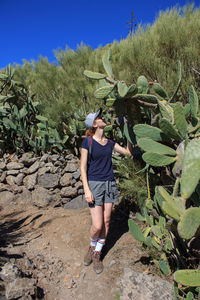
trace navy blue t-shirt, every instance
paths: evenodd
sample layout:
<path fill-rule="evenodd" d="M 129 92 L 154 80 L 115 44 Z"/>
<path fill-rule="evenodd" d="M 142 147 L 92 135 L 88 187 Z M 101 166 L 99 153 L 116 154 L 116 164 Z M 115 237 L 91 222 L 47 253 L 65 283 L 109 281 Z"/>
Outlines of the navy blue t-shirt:
<path fill-rule="evenodd" d="M 115 142 L 110 140 L 107 141 L 106 145 L 102 145 L 92 138 L 92 147 L 91 158 L 87 173 L 88 180 L 93 181 L 105 181 L 110 180 L 108 181 L 114 180 L 114 177 L 112 163 L 112 149 L 114 148 Z M 89 147 L 88 139 L 84 139 L 82 143 L 82 148 L 87 149 L 88 151 Z"/>

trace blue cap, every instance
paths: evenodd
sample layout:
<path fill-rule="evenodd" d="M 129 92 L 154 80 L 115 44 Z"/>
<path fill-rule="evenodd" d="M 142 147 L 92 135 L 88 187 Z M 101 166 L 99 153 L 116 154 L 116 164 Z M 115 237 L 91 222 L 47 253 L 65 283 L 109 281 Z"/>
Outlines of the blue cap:
<path fill-rule="evenodd" d="M 92 129 L 93 125 L 93 124 L 95 120 L 102 112 L 102 108 L 98 108 L 100 109 L 95 113 L 90 113 L 86 116 L 85 123 L 86 127 L 90 129 Z"/>

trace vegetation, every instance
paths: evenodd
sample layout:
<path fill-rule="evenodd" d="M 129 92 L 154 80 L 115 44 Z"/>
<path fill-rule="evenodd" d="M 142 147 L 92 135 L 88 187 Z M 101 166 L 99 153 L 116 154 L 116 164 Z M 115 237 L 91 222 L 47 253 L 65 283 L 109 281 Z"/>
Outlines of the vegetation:
<path fill-rule="evenodd" d="M 96 98 L 104 101 L 108 106 L 112 106 L 115 112 L 115 116 L 123 118 L 123 133 L 133 145 L 137 144 L 143 152 L 142 158 L 146 165 L 143 170 L 147 175 L 148 196 L 145 202 L 146 207 L 142 207 L 141 214 L 137 214 L 138 219 L 145 222 L 146 226 L 142 231 L 133 219 L 129 219 L 129 227 L 134 237 L 150 250 L 154 255 L 154 262 L 166 276 L 175 271 L 174 278 L 177 282 L 187 286 L 182 289 L 183 294 L 190 287 L 200 286 L 199 275 L 199 269 L 191 270 L 198 267 L 198 254 L 196 258 L 191 242 L 198 237 L 198 230 L 200 226 L 200 207 L 199 194 L 200 186 L 199 182 L 200 178 L 200 110 L 198 96 L 193 86 L 189 86 L 188 100 L 182 101 L 178 93 L 182 81 L 181 63 L 178 61 L 177 76 L 177 84 L 171 96 L 158 82 L 148 82 L 145 76 L 138 76 L 137 83 L 129 86 L 123 81 L 114 79 L 111 62 L 111 53 L 110 51 L 101 58 L 106 73 L 98 73 L 85 70 L 84 75 L 94 80 L 98 80 L 99 84 L 94 94 Z M 151 195 L 149 185 L 149 177 L 156 172 L 160 172 L 162 185 L 156 186 L 155 191 Z M 194 294 L 199 294 L 199 290 L 194 290 Z M 127 188 L 130 182 L 125 182 Z M 190 290 L 188 296 L 193 294 Z M 162 174 L 166 175 L 163 179 Z M 178 291 L 175 289 L 177 295 Z"/>

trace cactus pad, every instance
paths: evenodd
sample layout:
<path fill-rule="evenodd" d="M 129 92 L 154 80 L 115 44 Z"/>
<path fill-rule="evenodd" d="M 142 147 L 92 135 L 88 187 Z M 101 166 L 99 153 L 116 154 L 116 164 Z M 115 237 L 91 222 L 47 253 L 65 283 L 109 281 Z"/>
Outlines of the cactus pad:
<path fill-rule="evenodd" d="M 175 107 L 174 108 L 174 118 L 175 124 L 179 132 L 184 139 L 186 137 L 187 129 L 187 123 L 185 118 L 184 109 L 182 105 L 180 104 L 182 103 L 176 103 Z"/>
<path fill-rule="evenodd" d="M 194 139 L 187 145 L 185 152 L 183 160 L 182 168 L 181 187 L 181 196 L 186 199 L 189 198 L 194 191 L 200 179 L 200 140 Z"/>
<path fill-rule="evenodd" d="M 156 96 L 147 94 L 137 94 L 131 98 L 134 99 L 142 101 L 149 103 L 153 103 L 157 104 L 158 100 Z"/>
<path fill-rule="evenodd" d="M 170 164 L 174 162 L 175 162 L 176 158 L 167 156 L 161 154 L 150 152 L 145 152 L 142 157 L 145 162 L 150 165 L 155 166 L 165 166 Z"/>
<path fill-rule="evenodd" d="M 87 77 L 93 79 L 98 80 L 106 78 L 106 75 L 104 74 L 99 73 L 86 70 L 85 70 L 83 74 Z"/>
<path fill-rule="evenodd" d="M 110 86 L 105 86 L 100 88 L 96 90 L 94 94 L 95 98 L 100 99 L 102 99 L 108 96 L 112 91 L 114 87 L 114 85 L 108 85 Z"/>
<path fill-rule="evenodd" d="M 198 207 L 191 207 L 187 209 L 186 209 L 182 216 L 178 225 L 178 231 L 181 237 L 185 239 L 189 239 L 193 237 L 195 234 L 200 225 L 200 208 Z"/>
<path fill-rule="evenodd" d="M 179 270 L 174 273 L 174 280 L 177 282 L 182 284 L 186 286 L 191 286 L 193 287 L 200 286 L 200 271 L 199 269 L 195 270 L 186 269 L 184 270 Z"/>
<path fill-rule="evenodd" d="M 165 99 L 168 99 L 168 95 L 167 93 L 161 85 L 157 83 L 154 83 L 153 85 L 153 89 L 155 93 L 159 95 L 161 97 Z"/>
<path fill-rule="evenodd" d="M 147 80 L 145 76 L 141 75 L 143 76 L 139 76 L 137 82 L 138 93 L 140 93 L 147 94 L 147 93 L 149 89 L 149 85 Z"/>
<path fill-rule="evenodd" d="M 176 155 L 176 151 L 173 149 L 169 147 L 157 142 L 152 140 L 153 139 L 146 138 L 142 138 L 138 140 L 138 144 L 141 149 L 145 151 L 150 152 L 169 155 L 175 156 Z"/>
<path fill-rule="evenodd" d="M 159 141 L 166 140 L 166 138 L 167 138 L 159 128 L 151 126 L 147 124 L 139 124 L 134 126 L 134 131 L 138 139 L 139 138 L 147 137 L 155 141 Z"/>
<path fill-rule="evenodd" d="M 161 119 L 159 123 L 160 127 L 160 128 L 165 134 L 171 138 L 172 138 L 176 140 L 180 141 L 182 140 L 180 136 L 174 127 L 168 120 L 164 118 L 165 119 Z"/>
<path fill-rule="evenodd" d="M 197 114 L 199 105 L 198 101 L 198 97 L 195 91 L 193 86 L 191 85 L 189 89 L 189 99 L 191 110 L 191 114 L 194 119 L 198 118 L 197 117 Z"/>
<path fill-rule="evenodd" d="M 127 85 L 123 82 L 119 81 L 117 84 L 118 92 L 120 96 L 121 97 L 125 97 L 126 93 L 127 95 L 128 89 Z"/>

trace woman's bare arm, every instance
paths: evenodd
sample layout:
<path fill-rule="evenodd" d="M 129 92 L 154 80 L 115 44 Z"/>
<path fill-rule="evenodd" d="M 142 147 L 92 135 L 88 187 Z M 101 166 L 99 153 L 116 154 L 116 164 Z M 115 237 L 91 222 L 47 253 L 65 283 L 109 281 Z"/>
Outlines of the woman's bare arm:
<path fill-rule="evenodd" d="M 126 148 L 122 147 L 117 143 L 115 143 L 114 150 L 119 153 L 123 155 L 133 156 L 132 155 L 132 145 L 127 139 L 127 146 Z"/>
<path fill-rule="evenodd" d="M 88 184 L 87 175 L 87 166 L 88 150 L 83 148 L 81 150 L 81 174 L 82 180 L 85 196 L 86 201 L 93 204 L 94 198 L 91 192 Z"/>

